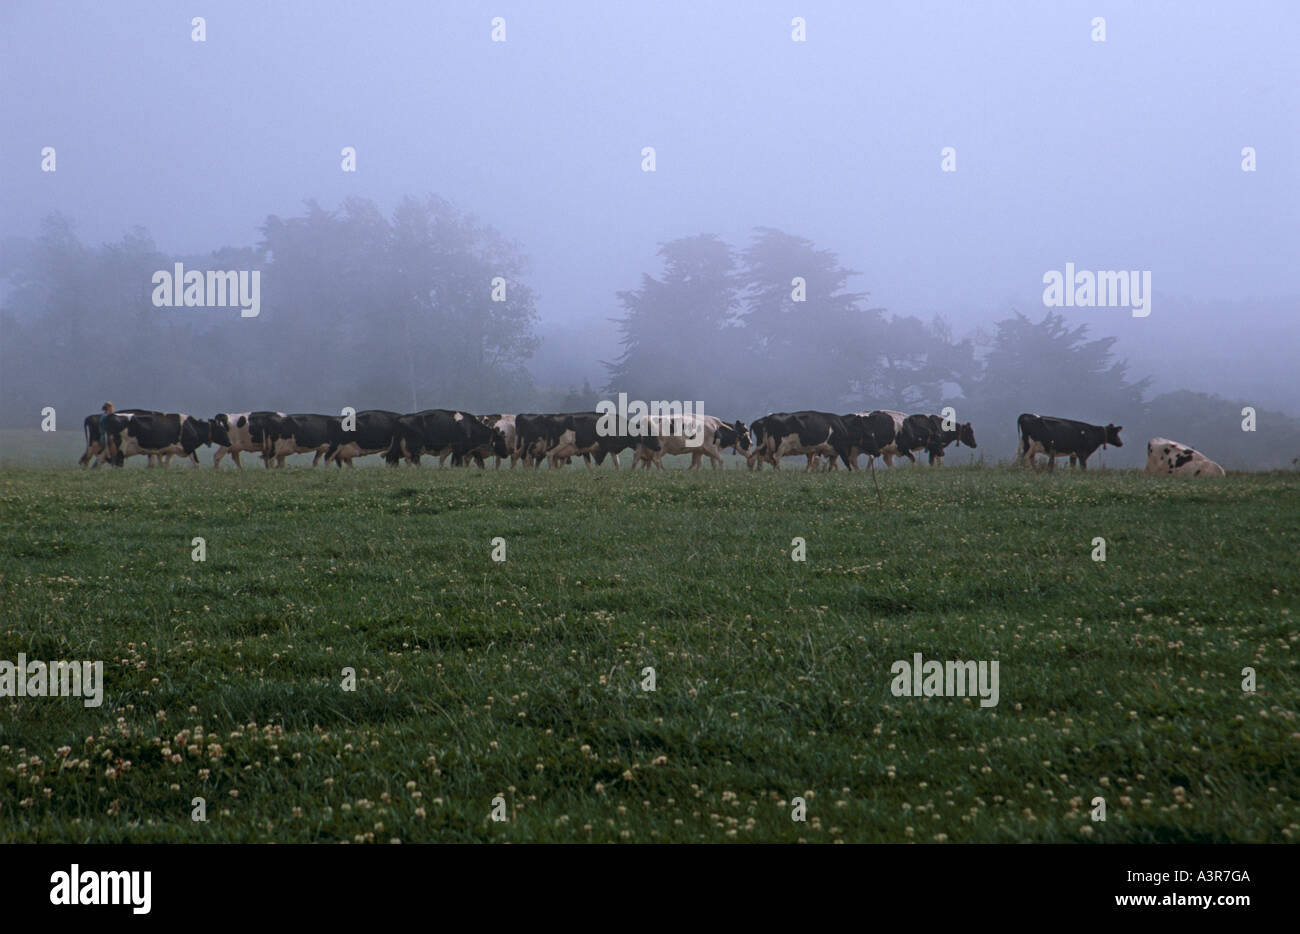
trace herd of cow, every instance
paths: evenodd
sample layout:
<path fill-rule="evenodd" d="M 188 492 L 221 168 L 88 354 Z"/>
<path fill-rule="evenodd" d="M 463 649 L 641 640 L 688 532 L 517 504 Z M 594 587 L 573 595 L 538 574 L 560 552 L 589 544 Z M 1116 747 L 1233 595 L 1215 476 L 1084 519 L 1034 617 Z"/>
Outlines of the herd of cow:
<path fill-rule="evenodd" d="M 926 452 L 930 465 L 940 464 L 949 444 L 977 447 L 971 424 L 949 422 L 937 415 L 880 410 L 839 415 L 816 411 L 769 414 L 747 425 L 706 415 L 651 415 L 619 434 L 604 430 L 608 420 L 598 413 L 477 415 L 458 410 L 434 409 L 408 414 L 368 409 L 337 416 L 273 412 L 221 413 L 209 419 L 138 409 L 111 411 L 85 418 L 86 446 L 80 465 L 122 464 L 128 456 L 145 455 L 150 466 L 181 454 L 198 466 L 198 448 L 215 445 L 214 467 L 228 454 L 239 467 L 241 453 L 258 453 L 267 466 L 283 467 L 287 456 L 309 453 L 341 467 L 364 455 L 383 454 L 389 465 L 418 464 L 424 454 L 457 464 L 484 466 L 485 457 L 536 467 L 545 459 L 554 468 L 578 456 L 600 465 L 608 456 L 617 469 L 621 452 L 632 451 L 632 465 L 663 467 L 664 454 L 691 455 L 694 469 L 708 456 L 714 469 L 723 466 L 722 453 L 728 449 L 745 458 L 751 470 L 769 464 L 776 470 L 785 456 L 806 456 L 808 470 L 815 470 L 824 458 L 829 470 L 840 462 L 853 471 L 865 453 L 870 467 L 879 456 L 890 466 L 896 456 L 915 461 L 915 452 Z M 1085 470 L 1088 458 L 1102 445 L 1122 446 L 1117 425 L 1098 426 L 1068 419 L 1026 414 L 1019 416 L 1017 461 L 1033 466 L 1038 454 L 1046 455 L 1050 468 L 1062 456 Z M 1148 444 L 1148 473 L 1222 475 L 1221 467 L 1187 446 L 1158 437 Z"/>

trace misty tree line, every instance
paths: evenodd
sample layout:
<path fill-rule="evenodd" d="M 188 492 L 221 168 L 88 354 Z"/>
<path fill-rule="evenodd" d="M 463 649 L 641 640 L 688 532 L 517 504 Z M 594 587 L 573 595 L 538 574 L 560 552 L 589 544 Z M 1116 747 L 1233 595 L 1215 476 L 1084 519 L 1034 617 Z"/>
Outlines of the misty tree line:
<path fill-rule="evenodd" d="M 957 339 L 946 322 L 887 313 L 847 286 L 854 272 L 808 239 L 762 227 L 739 249 L 707 233 L 662 244 L 657 269 L 614 297 L 623 353 L 604 364 L 608 377 L 603 388 L 535 386 L 526 364 L 538 346 L 536 296 L 528 284 L 524 250 L 444 199 L 408 197 L 387 217 L 367 199 L 349 199 L 333 212 L 309 201 L 299 217 L 267 217 L 258 244 L 195 256 L 164 254 L 140 228 L 97 248 L 80 242 L 70 218 L 52 215 L 34 239 L 12 238 L 0 246 L 0 276 L 8 288 L 0 315 L 0 426 L 31 427 L 47 404 L 75 420 L 104 402 L 199 413 L 266 407 L 289 411 L 332 411 L 342 404 L 407 411 L 440 406 L 485 411 L 582 411 L 621 391 L 642 400 L 702 400 L 710 413 L 747 421 L 773 410 L 821 409 L 838 412 L 884 408 L 938 413 L 947 405 L 975 426 L 979 456 L 990 462 L 1008 458 L 1015 447 L 1015 417 L 1023 410 L 1123 425 L 1126 447 L 1107 458 L 1114 465 L 1141 463 L 1147 438 L 1158 434 L 1194 445 L 1226 467 L 1288 466 L 1300 451 L 1300 422 L 1261 410 L 1255 435 L 1241 431 L 1243 403 L 1190 392 L 1165 393 L 1147 401 L 1148 380 L 1130 378 L 1111 338 L 1089 339 L 1086 325 L 1072 326 L 1050 311 L 1037 321 L 1016 312 L 979 337 Z M 152 275 L 177 263 L 193 269 L 261 271 L 261 316 L 246 320 L 230 309 L 154 308 Z M 574 347 L 575 370 L 589 364 Z"/>

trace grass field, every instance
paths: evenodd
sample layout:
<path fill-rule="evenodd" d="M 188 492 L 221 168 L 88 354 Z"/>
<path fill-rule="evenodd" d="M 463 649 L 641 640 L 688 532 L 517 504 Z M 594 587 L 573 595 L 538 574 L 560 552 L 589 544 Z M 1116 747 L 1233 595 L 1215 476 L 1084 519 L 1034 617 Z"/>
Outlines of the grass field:
<path fill-rule="evenodd" d="M 867 474 L 575 470 L 210 470 L 0 469 L 0 659 L 103 659 L 107 687 L 99 709 L 72 698 L 0 698 L 0 839 L 8 841 L 1093 841 L 1288 841 L 1300 835 L 1300 722 L 1297 718 L 1300 485 L 1295 474 L 1238 475 L 1197 483 L 1112 471 L 1042 473 L 979 467 L 880 471 L 880 506 Z M 919 652 L 928 660 L 998 660 L 1001 700 L 894 697 L 890 666 Z M 1258 692 L 1242 692 L 1242 668 L 1257 670 Z M 1106 822 L 1089 819 L 1094 797 L 1106 798 Z M 791 820 L 793 797 L 806 799 L 807 821 Z M 206 562 L 191 560 L 193 537 L 206 539 Z M 191 820 L 195 796 L 206 799 L 207 822 Z M 791 560 L 792 538 L 806 540 L 806 562 Z M 655 668 L 656 691 L 641 690 L 644 668 Z M 343 668 L 356 669 L 356 691 L 343 691 Z M 506 540 L 506 561 L 491 560 L 495 537 Z M 1106 538 L 1106 561 L 1091 560 L 1097 536 Z M 500 795 L 509 820 L 488 819 Z"/>

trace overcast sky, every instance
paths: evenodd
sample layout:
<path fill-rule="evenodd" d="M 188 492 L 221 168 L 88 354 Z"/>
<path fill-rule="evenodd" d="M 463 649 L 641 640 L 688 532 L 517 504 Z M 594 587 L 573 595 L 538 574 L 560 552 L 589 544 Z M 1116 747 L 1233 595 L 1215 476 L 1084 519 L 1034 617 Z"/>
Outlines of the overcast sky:
<path fill-rule="evenodd" d="M 1262 396 L 1300 410 L 1294 359 L 1300 343 L 1300 3 L 778 2 L 62 3 L 4 1 L 0 6 L 0 236 L 31 236 L 52 210 L 72 214 L 83 239 L 96 244 L 143 224 L 163 250 L 185 253 L 255 243 L 266 214 L 297 214 L 308 197 L 332 208 L 351 194 L 373 199 L 388 212 L 404 194 L 440 193 L 517 240 L 530 256 L 551 366 L 579 334 L 592 377 L 614 352 L 615 294 L 657 267 L 658 242 L 711 231 L 742 247 L 755 225 L 776 226 L 838 252 L 876 304 L 899 314 L 946 315 L 960 335 L 1018 309 L 1041 318 L 1044 271 L 1062 268 L 1151 270 L 1154 294 L 1149 318 L 1113 308 L 1069 310 L 1098 334 L 1116 334 L 1138 370 L 1193 389 Z M 358 172 L 340 171 L 342 147 L 357 147 Z M 39 172 L 44 146 L 57 148 L 57 173 Z M 191 41 L 191 17 L 206 17 L 206 42 Z M 507 42 L 491 42 L 492 17 L 505 17 Z M 941 172 L 941 149 L 955 147 L 957 172 Z M 656 147 L 657 172 L 641 171 L 644 146 Z M 807 42 L 790 40 L 795 16 L 806 19 Z M 1245 146 L 1255 147 L 1258 171 L 1241 171 Z M 1105 18 L 1106 42 L 1091 39 L 1098 16 Z"/>

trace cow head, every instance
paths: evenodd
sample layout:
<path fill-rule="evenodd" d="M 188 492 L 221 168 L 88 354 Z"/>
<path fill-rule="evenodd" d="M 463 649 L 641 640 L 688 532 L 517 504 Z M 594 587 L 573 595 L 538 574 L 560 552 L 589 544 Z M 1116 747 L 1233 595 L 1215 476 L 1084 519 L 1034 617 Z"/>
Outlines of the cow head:
<path fill-rule="evenodd" d="M 216 444 L 221 447 L 228 447 L 232 443 L 229 434 L 229 423 L 224 414 L 218 414 L 207 422 L 209 443 Z"/>
<path fill-rule="evenodd" d="M 505 459 L 510 453 L 506 443 L 505 430 L 499 424 L 502 418 L 501 414 L 476 415 L 479 422 L 491 432 L 490 446 L 492 455 Z"/>
<path fill-rule="evenodd" d="M 212 426 L 211 420 L 202 420 L 189 416 L 185 416 L 180 428 L 181 434 L 180 440 L 184 450 L 187 454 L 211 442 Z"/>
<path fill-rule="evenodd" d="M 740 451 L 748 451 L 751 444 L 751 439 L 749 431 L 746 425 L 741 420 L 737 420 L 731 427 L 736 432 L 736 445 Z"/>
<path fill-rule="evenodd" d="M 502 458 L 506 458 L 510 456 L 510 452 L 507 446 L 505 435 L 503 430 L 494 427 L 492 430 L 492 442 L 491 440 L 492 453 L 496 456 Z"/>
<path fill-rule="evenodd" d="M 959 424 L 957 429 L 958 435 L 957 440 L 959 444 L 963 444 L 973 449 L 977 447 L 973 432 L 972 423 Z"/>
<path fill-rule="evenodd" d="M 1123 446 L 1123 442 L 1120 440 L 1119 433 L 1122 429 L 1122 426 L 1117 426 L 1113 424 L 1109 424 L 1105 427 L 1106 437 L 1104 444 L 1119 447 Z"/>
<path fill-rule="evenodd" d="M 464 437 L 471 448 L 492 445 L 497 433 L 483 422 L 480 418 L 469 413 L 457 412 L 456 416 Z"/>

